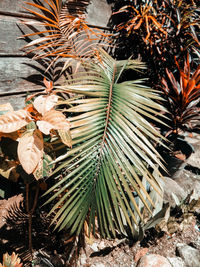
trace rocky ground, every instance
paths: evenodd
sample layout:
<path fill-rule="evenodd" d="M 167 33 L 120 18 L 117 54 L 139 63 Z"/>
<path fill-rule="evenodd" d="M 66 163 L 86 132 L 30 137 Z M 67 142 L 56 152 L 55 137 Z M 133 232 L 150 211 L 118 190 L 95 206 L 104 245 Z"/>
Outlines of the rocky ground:
<path fill-rule="evenodd" d="M 200 141 L 197 136 L 191 138 L 187 137 L 187 139 L 193 146 L 195 152 L 187 159 L 179 157 L 180 163 L 172 177 L 165 176 L 163 180 L 164 198 L 164 207 L 161 215 L 152 228 L 147 229 L 144 234 L 144 238 L 140 241 L 134 242 L 125 238 L 123 239 L 107 240 L 96 237 L 85 237 L 85 247 L 81 249 L 79 257 L 77 257 L 77 266 L 82 267 L 159 267 L 199 267 L 200 265 Z M 1 255 L 7 251 L 16 251 L 23 258 L 25 263 L 23 266 L 32 266 L 39 267 L 52 266 L 50 267 L 72 266 L 67 260 L 66 254 L 77 255 L 77 247 L 74 245 L 75 239 L 67 241 L 66 236 L 56 236 L 48 226 L 49 222 L 45 220 L 45 214 L 35 214 L 33 220 L 33 260 L 30 260 L 30 251 L 28 251 L 28 242 L 27 231 L 26 216 L 23 212 L 22 204 L 23 200 L 22 195 L 18 195 L 7 200 L 0 200 L 0 251 Z M 16 219 L 13 224 L 8 220 L 9 216 Z M 40 232 L 38 237 L 37 228 Z"/>

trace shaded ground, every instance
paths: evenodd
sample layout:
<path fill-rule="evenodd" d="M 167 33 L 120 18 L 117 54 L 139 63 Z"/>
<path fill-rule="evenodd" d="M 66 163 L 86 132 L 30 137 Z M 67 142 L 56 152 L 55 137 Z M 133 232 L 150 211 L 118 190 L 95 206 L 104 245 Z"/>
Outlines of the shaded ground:
<path fill-rule="evenodd" d="M 47 219 L 45 212 L 41 212 L 33 217 L 32 233 L 33 241 L 33 262 L 31 259 L 31 255 L 28 249 L 28 227 L 27 216 L 23 210 L 22 199 L 22 194 L 9 199 L 0 201 L 0 253 L 2 258 L 2 253 L 14 251 L 19 254 L 24 261 L 25 266 L 72 266 L 72 263 L 68 262 L 69 255 L 75 257 L 77 247 L 74 244 L 75 239 L 68 240 L 67 234 L 62 232 L 58 234 L 49 227 L 50 219 Z M 199 244 L 198 250 L 200 247 L 200 215 L 195 214 L 193 223 L 189 223 L 183 231 L 178 230 L 171 235 L 154 229 L 150 229 L 146 231 L 144 239 L 140 242 L 135 243 L 129 240 L 125 239 L 106 240 L 98 238 L 85 238 L 85 249 L 81 249 L 80 256 L 78 262 L 78 266 L 98 266 L 100 267 L 123 266 L 127 267 L 135 265 L 139 258 L 147 253 L 155 253 L 167 257 L 172 257 L 177 256 L 176 247 L 176 243 L 183 243 L 191 245 L 195 247 Z M 181 213 L 178 219 L 177 215 L 177 220 L 181 220 Z"/>

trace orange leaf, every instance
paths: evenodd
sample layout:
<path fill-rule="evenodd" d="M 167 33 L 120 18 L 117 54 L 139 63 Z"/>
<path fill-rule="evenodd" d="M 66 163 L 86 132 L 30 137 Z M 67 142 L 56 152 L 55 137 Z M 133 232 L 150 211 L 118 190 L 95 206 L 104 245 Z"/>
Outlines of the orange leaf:
<path fill-rule="evenodd" d="M 44 84 L 46 87 L 46 91 L 49 92 L 53 89 L 53 82 L 51 81 L 47 81 L 47 80 L 44 76 L 44 81 L 43 79 Z"/>
<path fill-rule="evenodd" d="M 16 131 L 23 127 L 27 125 L 31 120 L 30 114 L 25 110 L 17 110 L 19 111 L 14 111 L 8 112 L 0 117 L 0 132 L 9 133 Z"/>
<path fill-rule="evenodd" d="M 43 138 L 42 133 L 38 130 L 34 130 L 36 131 L 28 132 L 20 138 L 18 146 L 18 157 L 21 164 L 24 170 L 29 174 L 30 174 L 34 171 L 43 155 Z"/>
<path fill-rule="evenodd" d="M 56 104 L 58 100 L 58 96 L 57 95 L 53 95 L 47 96 L 41 95 L 39 96 L 35 99 L 33 103 L 34 107 L 37 111 L 43 115 L 48 111 L 52 109 Z"/>
<path fill-rule="evenodd" d="M 176 154 L 175 157 L 183 161 L 186 159 L 186 155 L 182 154 Z"/>

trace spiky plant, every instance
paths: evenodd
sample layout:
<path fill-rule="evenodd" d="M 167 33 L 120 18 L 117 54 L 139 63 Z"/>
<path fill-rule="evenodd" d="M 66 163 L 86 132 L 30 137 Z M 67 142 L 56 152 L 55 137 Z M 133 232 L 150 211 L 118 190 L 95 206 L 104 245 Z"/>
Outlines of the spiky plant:
<path fill-rule="evenodd" d="M 191 72 L 189 59 L 189 55 L 188 53 L 187 58 L 184 63 L 184 69 L 181 69 L 176 59 L 176 64 L 179 70 L 180 82 L 178 82 L 172 72 L 167 69 L 167 79 L 163 78 L 162 81 L 164 94 L 168 102 L 168 107 L 169 113 L 171 117 L 172 123 L 172 127 L 176 133 L 177 132 L 182 129 L 183 130 L 190 130 L 200 126 L 199 124 L 200 114 L 199 101 L 200 103 L 200 64 L 194 72 Z"/>
<path fill-rule="evenodd" d="M 24 2 L 29 6 L 33 7 L 35 9 L 24 7 L 27 11 L 36 16 L 39 21 L 30 21 L 32 22 L 25 21 L 25 25 L 34 25 L 42 26 L 42 30 L 23 35 L 31 38 L 35 36 L 36 38 L 26 45 L 24 48 L 28 53 L 35 53 L 34 59 L 41 58 L 52 57 L 56 60 L 61 57 L 66 58 L 70 61 L 71 59 L 80 60 L 90 58 L 96 54 L 96 47 L 103 38 L 107 38 L 109 34 L 105 34 L 102 30 L 88 26 L 85 20 L 86 8 L 89 3 L 89 0 L 74 1 L 74 0 L 67 1 L 65 5 L 62 4 L 62 0 L 45 0 L 43 5 L 42 3 L 38 4 L 29 2 Z"/>
<path fill-rule="evenodd" d="M 160 19 L 161 14 L 154 7 L 151 2 L 150 0 L 149 2 L 145 3 L 141 3 L 137 4 L 131 3 L 128 5 L 126 5 L 119 9 L 119 11 L 113 13 L 113 15 L 124 13 L 127 13 L 127 17 L 128 17 L 127 21 L 122 22 L 118 25 L 117 26 L 117 31 L 121 31 L 123 30 L 127 31 L 127 35 L 141 34 L 143 31 L 142 38 L 145 43 L 149 43 L 152 44 L 152 38 L 156 31 L 159 36 L 163 34 L 166 38 L 167 37 L 167 33 L 164 28 L 163 25 L 165 21 L 164 19 L 162 23 Z"/>
<path fill-rule="evenodd" d="M 120 46 L 117 42 L 118 46 L 117 51 L 123 55 L 129 50 L 129 56 L 133 55 L 136 56 L 140 55 L 143 61 L 147 62 L 149 69 L 149 76 L 155 86 L 165 72 L 165 67 L 173 71 L 176 69 L 176 64 L 174 64 L 174 56 L 181 59 L 189 52 L 193 61 L 198 62 L 194 50 L 199 52 L 200 44 L 200 26 L 199 16 L 200 12 L 199 5 L 193 1 L 182 0 L 182 1 L 169 0 L 159 1 L 154 0 L 144 1 L 139 1 L 121 1 L 121 9 L 116 3 L 116 9 L 113 15 L 113 19 L 116 30 L 120 32 L 119 38 Z M 125 52 L 121 49 L 124 48 Z"/>
<path fill-rule="evenodd" d="M 149 188 L 155 193 L 160 194 L 159 178 L 160 174 L 157 167 L 162 165 L 159 155 L 154 145 L 161 142 L 159 132 L 148 122 L 148 118 L 158 121 L 164 108 L 154 101 L 160 99 L 157 92 L 143 84 L 144 80 L 119 81 L 127 69 L 140 70 L 145 68 L 144 64 L 137 60 L 116 61 L 103 50 L 99 50 L 101 61 L 92 61 L 85 65 L 87 72 L 79 73 L 74 79 L 67 81 L 66 85 L 59 87 L 57 91 L 70 92 L 77 94 L 74 98 L 59 102 L 65 104 L 71 126 L 72 149 L 56 160 L 63 160 L 53 174 L 57 174 L 61 169 L 66 175 L 45 193 L 54 193 L 47 202 L 58 200 L 50 213 L 57 212 L 54 219 L 59 229 L 71 229 L 71 233 L 79 234 L 86 217 L 91 229 L 95 229 L 97 219 L 100 232 L 102 236 L 114 236 L 118 233 L 125 233 L 128 227 L 133 235 L 135 227 L 143 217 L 142 212 L 144 207 L 151 214 L 155 203 L 150 195 Z"/>

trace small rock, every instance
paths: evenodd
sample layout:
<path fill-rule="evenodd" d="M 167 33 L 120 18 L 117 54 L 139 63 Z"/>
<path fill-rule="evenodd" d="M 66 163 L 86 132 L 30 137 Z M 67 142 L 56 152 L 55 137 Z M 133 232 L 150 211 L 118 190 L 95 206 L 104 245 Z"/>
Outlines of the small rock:
<path fill-rule="evenodd" d="M 80 258 L 80 265 L 83 266 L 86 264 L 87 260 L 87 256 L 84 254 L 82 254 Z"/>
<path fill-rule="evenodd" d="M 192 144 L 194 148 L 195 152 L 191 154 L 191 155 L 187 160 L 187 164 L 188 164 L 197 168 L 199 168 L 200 166 L 200 143 L 198 139 L 197 142 L 196 142 Z M 188 141 L 191 143 L 191 140 Z"/>
<path fill-rule="evenodd" d="M 178 198 L 179 202 L 180 202 L 186 198 L 187 196 L 186 192 L 183 190 L 181 186 L 177 184 L 177 182 L 172 179 L 168 177 L 164 177 L 164 182 L 163 186 L 164 194 L 164 201 L 165 203 L 169 202 L 170 206 L 175 207 L 177 203 L 176 202 L 174 196 L 173 198 L 173 194 Z"/>
<path fill-rule="evenodd" d="M 178 257 L 167 257 L 167 258 L 172 266 L 173 267 L 186 267 L 186 265 L 182 258 Z"/>
<path fill-rule="evenodd" d="M 139 258 L 141 258 L 148 253 L 148 248 L 141 248 L 136 254 L 134 258 L 134 261 L 137 262 L 141 259 Z"/>
<path fill-rule="evenodd" d="M 186 266 L 195 267 L 199 267 L 200 265 L 200 255 L 199 250 L 188 245 L 182 243 L 178 243 L 176 247 L 177 251 L 179 255 L 184 261 L 186 265 Z"/>
<path fill-rule="evenodd" d="M 200 236 L 198 236 L 196 240 L 192 242 L 192 244 L 196 249 L 200 250 Z"/>
<path fill-rule="evenodd" d="M 173 178 L 180 187 L 184 190 L 187 195 L 191 193 L 191 192 L 195 190 L 195 197 L 197 200 L 200 196 L 200 180 L 195 178 L 194 179 L 194 174 L 192 172 L 182 169 L 183 170 L 179 170 L 173 177 Z"/>
<path fill-rule="evenodd" d="M 136 266 L 137 267 L 172 267 L 172 266 L 168 260 L 168 259 L 160 255 L 156 254 L 148 254 L 150 255 L 146 255 L 142 257 Z"/>
<path fill-rule="evenodd" d="M 93 251 L 96 252 L 100 249 L 98 249 L 98 244 L 94 242 L 91 246 L 90 246 Z"/>
<path fill-rule="evenodd" d="M 102 263 L 96 262 L 98 263 L 95 263 L 89 266 L 92 267 L 107 267 Z"/>
<path fill-rule="evenodd" d="M 98 249 L 101 250 L 103 250 L 105 247 L 105 245 L 104 241 L 101 241 L 98 245 Z"/>

